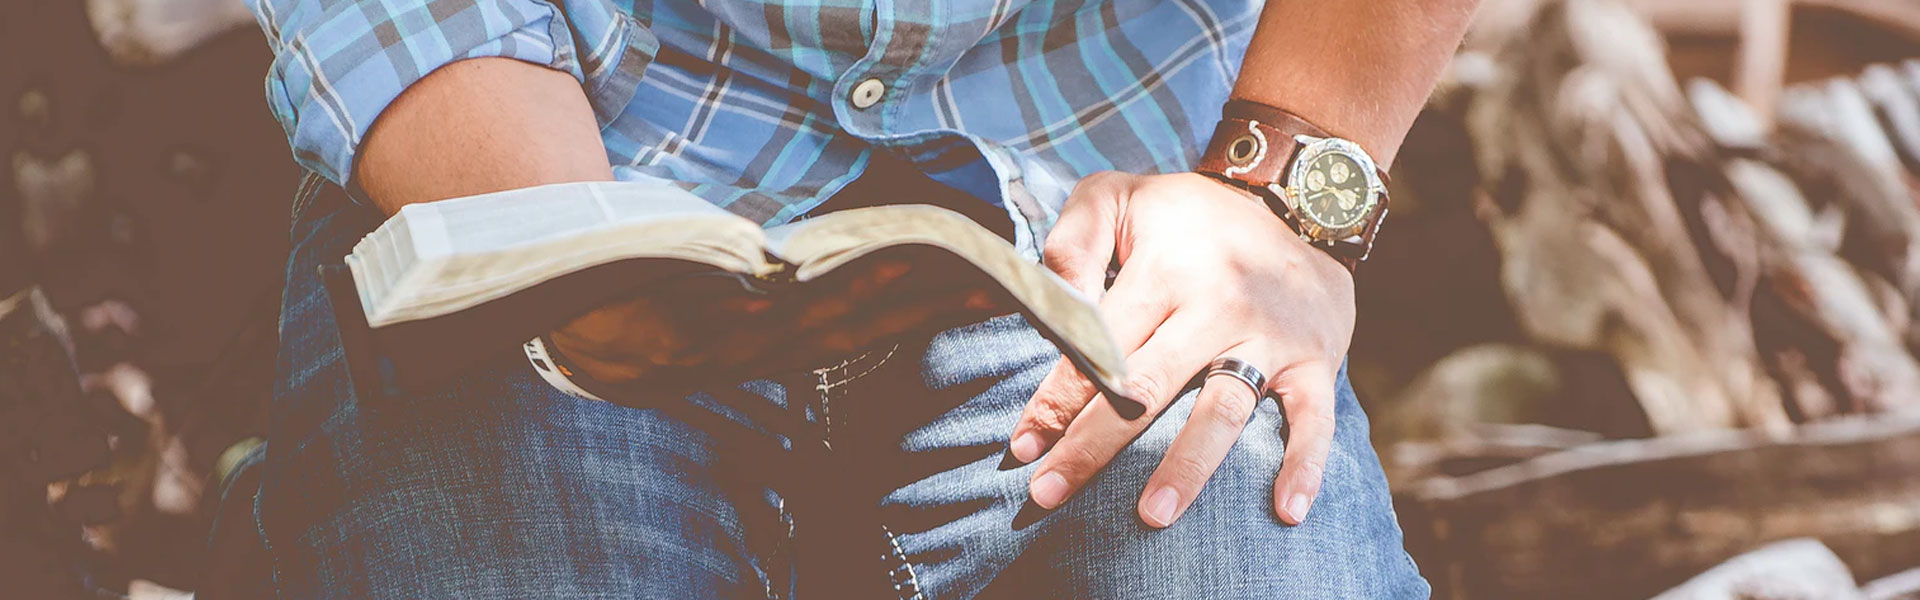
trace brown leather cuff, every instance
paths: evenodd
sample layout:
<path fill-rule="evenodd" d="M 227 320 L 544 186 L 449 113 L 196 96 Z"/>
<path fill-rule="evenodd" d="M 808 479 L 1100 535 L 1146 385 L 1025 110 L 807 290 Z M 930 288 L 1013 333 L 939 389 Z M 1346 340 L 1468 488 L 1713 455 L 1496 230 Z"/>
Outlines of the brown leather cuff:
<path fill-rule="evenodd" d="M 1302 229 L 1276 188 L 1283 186 L 1295 154 L 1300 150 L 1299 136 L 1322 138 L 1331 137 L 1327 132 L 1282 109 L 1244 100 L 1230 100 L 1222 109 L 1223 116 L 1195 168 L 1196 172 L 1251 191 L 1265 200 L 1270 208 L 1298 234 Z M 1362 234 L 1363 243 L 1309 241 L 1310 244 L 1327 252 L 1352 272 L 1364 258 L 1379 224 L 1377 218 Z M 1387 182 L 1386 172 L 1377 170 L 1383 185 Z M 1380 205 L 1383 212 L 1387 200 L 1383 194 Z"/>

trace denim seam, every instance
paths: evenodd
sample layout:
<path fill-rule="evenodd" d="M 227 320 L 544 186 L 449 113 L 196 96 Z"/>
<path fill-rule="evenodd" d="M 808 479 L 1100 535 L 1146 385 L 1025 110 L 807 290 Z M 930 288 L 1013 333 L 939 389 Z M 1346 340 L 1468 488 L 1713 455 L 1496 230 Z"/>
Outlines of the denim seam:
<path fill-rule="evenodd" d="M 849 360 L 838 366 L 816 370 L 815 373 L 819 380 L 816 390 L 818 394 L 819 411 L 822 423 L 821 441 L 828 451 L 832 451 L 832 441 L 833 425 L 830 401 L 835 384 L 829 383 L 827 374 L 835 369 L 841 369 L 853 361 Z"/>
<path fill-rule="evenodd" d="M 865 359 L 874 352 L 870 351 L 852 359 L 845 361 L 839 365 L 818 371 L 822 378 L 822 388 L 829 388 L 842 386 L 869 375 L 887 363 L 898 351 L 900 345 L 894 344 L 887 352 L 875 362 L 857 374 L 847 376 L 835 382 L 830 383 L 826 382 L 826 373 L 836 370 L 844 370 Z"/>
<path fill-rule="evenodd" d="M 262 547 L 271 565 L 270 573 L 273 584 L 274 598 L 284 597 L 281 581 L 282 568 L 272 542 L 266 531 L 261 505 L 264 494 L 257 490 L 254 494 L 253 503 L 253 525 Z M 264 473 L 260 487 L 265 488 Z"/>
<path fill-rule="evenodd" d="M 900 564 L 889 572 L 889 579 L 902 600 L 925 600 L 923 589 L 919 584 L 916 572 L 899 544 L 897 536 L 887 527 L 883 523 L 882 530 L 886 537 L 894 558 Z M 905 574 L 904 581 L 901 576 L 902 570 Z"/>
<path fill-rule="evenodd" d="M 846 383 L 847 379 L 841 379 L 837 381 L 829 382 L 829 374 L 839 371 L 843 372 L 848 368 L 871 355 L 873 351 L 868 351 L 856 356 L 842 361 L 832 366 L 824 367 L 812 371 L 819 379 L 818 388 L 824 389 L 838 386 Z"/>
<path fill-rule="evenodd" d="M 776 496 L 775 510 L 778 514 L 780 523 L 786 526 L 786 541 L 782 543 L 777 543 L 762 564 L 755 569 L 763 584 L 766 596 L 770 600 L 778 600 L 782 597 L 774 587 L 774 579 L 771 569 L 778 568 L 783 551 L 791 545 L 794 533 L 794 524 L 790 513 L 786 510 L 784 497 Z"/>

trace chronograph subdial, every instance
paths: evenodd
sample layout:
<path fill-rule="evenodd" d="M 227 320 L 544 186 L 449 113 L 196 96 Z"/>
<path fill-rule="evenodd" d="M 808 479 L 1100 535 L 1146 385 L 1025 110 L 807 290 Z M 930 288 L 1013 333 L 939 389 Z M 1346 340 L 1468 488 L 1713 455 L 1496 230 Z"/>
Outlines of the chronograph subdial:
<path fill-rule="evenodd" d="M 1350 227 L 1365 218 L 1371 209 L 1370 182 L 1359 160 L 1345 153 L 1334 151 L 1311 157 L 1302 173 L 1304 181 L 1298 191 L 1302 215 L 1322 227 L 1333 229 Z"/>

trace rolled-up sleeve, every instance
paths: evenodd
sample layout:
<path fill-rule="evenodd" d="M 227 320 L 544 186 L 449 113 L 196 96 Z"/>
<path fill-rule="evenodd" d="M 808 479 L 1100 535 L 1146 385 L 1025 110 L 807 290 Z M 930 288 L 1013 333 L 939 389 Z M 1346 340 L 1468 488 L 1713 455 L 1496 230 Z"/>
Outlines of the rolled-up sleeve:
<path fill-rule="evenodd" d="M 286 133 L 296 162 L 341 185 L 351 176 L 357 147 L 377 116 L 407 87 L 441 66 L 468 58 L 507 57 L 568 72 L 587 85 L 590 72 L 600 70 L 601 55 L 617 60 L 623 52 L 591 51 L 584 62 L 575 48 L 581 33 L 570 29 L 567 16 L 553 3 L 541 0 L 247 0 L 276 55 L 265 83 L 269 106 Z M 618 17 L 596 24 L 600 38 L 629 37 Z M 629 40 L 650 51 L 658 46 L 648 35 L 646 40 Z"/>

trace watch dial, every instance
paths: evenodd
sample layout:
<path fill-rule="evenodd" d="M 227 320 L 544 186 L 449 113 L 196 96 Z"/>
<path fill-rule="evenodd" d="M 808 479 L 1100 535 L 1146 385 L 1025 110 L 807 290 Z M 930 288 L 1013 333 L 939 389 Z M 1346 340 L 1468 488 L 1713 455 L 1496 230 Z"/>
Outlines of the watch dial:
<path fill-rule="evenodd" d="M 1300 189 L 1300 207 L 1307 217 L 1327 228 L 1344 228 L 1360 222 L 1373 207 L 1373 199 L 1369 193 L 1368 178 L 1355 158 L 1342 152 L 1334 151 L 1317 156 L 1307 167 L 1304 183 Z"/>

